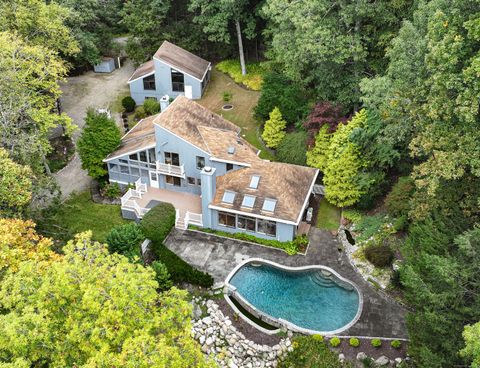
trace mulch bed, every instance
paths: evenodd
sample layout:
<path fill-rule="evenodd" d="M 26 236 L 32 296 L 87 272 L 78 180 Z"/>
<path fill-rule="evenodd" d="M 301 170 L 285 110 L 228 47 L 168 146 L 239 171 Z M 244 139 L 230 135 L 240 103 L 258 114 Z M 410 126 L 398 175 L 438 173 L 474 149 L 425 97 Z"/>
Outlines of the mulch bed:
<path fill-rule="evenodd" d="M 232 322 L 233 326 L 240 332 L 245 335 L 246 338 L 253 341 L 258 344 L 261 344 L 271 346 L 278 344 L 283 337 L 276 335 L 269 335 L 262 332 L 257 329 L 246 322 L 240 317 L 234 316 L 234 312 L 230 305 L 226 301 L 223 297 L 222 298 L 216 299 L 215 302 L 224 315 L 229 317 Z"/>
<path fill-rule="evenodd" d="M 359 347 L 353 347 L 349 345 L 349 339 L 341 339 L 342 343 L 338 347 L 334 348 L 329 346 L 331 350 L 336 352 L 338 354 L 343 353 L 347 360 L 356 360 L 356 357 L 359 352 L 364 352 L 367 356 L 371 358 L 376 359 L 383 355 L 387 357 L 391 360 L 393 360 L 398 357 L 405 359 L 406 355 L 407 346 L 407 342 L 403 341 L 401 347 L 398 349 L 391 348 L 390 341 L 382 341 L 382 346 L 378 348 L 372 347 L 370 339 L 359 339 L 361 343 Z"/>

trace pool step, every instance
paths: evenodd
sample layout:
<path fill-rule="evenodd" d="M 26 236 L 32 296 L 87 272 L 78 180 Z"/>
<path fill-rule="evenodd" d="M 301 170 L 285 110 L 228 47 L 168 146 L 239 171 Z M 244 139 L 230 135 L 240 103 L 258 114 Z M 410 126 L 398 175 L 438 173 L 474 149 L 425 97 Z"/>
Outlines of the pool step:
<path fill-rule="evenodd" d="M 337 285 L 336 284 L 336 283 L 330 279 L 325 278 L 325 276 L 323 276 L 318 272 L 314 272 L 311 276 L 312 281 L 319 285 L 323 287 L 329 288 Z"/>

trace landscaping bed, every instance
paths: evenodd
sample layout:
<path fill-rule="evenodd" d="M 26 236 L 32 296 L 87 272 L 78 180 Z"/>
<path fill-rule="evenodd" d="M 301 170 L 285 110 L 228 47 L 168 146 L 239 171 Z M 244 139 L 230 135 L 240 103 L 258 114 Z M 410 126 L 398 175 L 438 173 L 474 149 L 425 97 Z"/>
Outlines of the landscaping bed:
<path fill-rule="evenodd" d="M 58 172 L 62 169 L 69 163 L 73 156 L 75 152 L 75 147 L 70 137 L 64 136 L 60 136 L 50 140 L 50 143 L 53 149 L 47 156 L 47 162 L 50 169 L 52 173 Z"/>

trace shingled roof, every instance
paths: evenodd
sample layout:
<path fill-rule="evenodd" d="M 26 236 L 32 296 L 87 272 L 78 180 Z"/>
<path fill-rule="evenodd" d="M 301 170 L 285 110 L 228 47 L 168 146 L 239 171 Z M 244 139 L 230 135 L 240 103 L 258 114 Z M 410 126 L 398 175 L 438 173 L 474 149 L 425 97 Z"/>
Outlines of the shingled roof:
<path fill-rule="evenodd" d="M 164 62 L 176 69 L 193 77 L 202 81 L 211 63 L 190 52 L 167 41 L 164 41 L 160 47 L 154 55 L 155 58 Z"/>
<path fill-rule="evenodd" d="M 155 69 L 153 60 L 151 60 L 141 65 L 136 69 L 127 82 L 128 83 L 129 83 L 135 80 L 150 74 L 154 72 Z"/>

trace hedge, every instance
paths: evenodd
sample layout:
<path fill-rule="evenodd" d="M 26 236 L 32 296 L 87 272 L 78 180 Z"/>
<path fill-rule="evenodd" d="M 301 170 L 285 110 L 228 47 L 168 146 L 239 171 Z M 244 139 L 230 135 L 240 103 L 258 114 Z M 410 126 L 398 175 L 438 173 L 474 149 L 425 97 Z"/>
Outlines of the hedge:
<path fill-rule="evenodd" d="M 289 255 L 297 254 L 301 247 L 306 247 L 308 244 L 308 237 L 304 235 L 298 236 L 292 241 L 282 242 L 274 239 L 270 240 L 256 237 L 256 236 L 241 232 L 237 233 L 230 233 L 211 229 L 207 228 L 202 228 L 194 226 L 189 226 L 190 229 L 213 234 L 243 241 L 247 241 L 271 247 L 285 250 Z"/>
<path fill-rule="evenodd" d="M 152 243 L 152 250 L 156 259 L 165 265 L 170 275 L 170 279 L 175 283 L 179 283 L 184 282 L 205 287 L 211 287 L 213 284 L 213 279 L 211 275 L 198 270 L 190 265 L 162 244 L 161 242 L 156 241 Z"/>
<path fill-rule="evenodd" d="M 162 202 L 154 207 L 148 212 L 144 216 L 140 223 L 140 227 L 144 236 L 154 242 L 162 243 L 175 225 L 176 210 L 172 204 Z"/>

